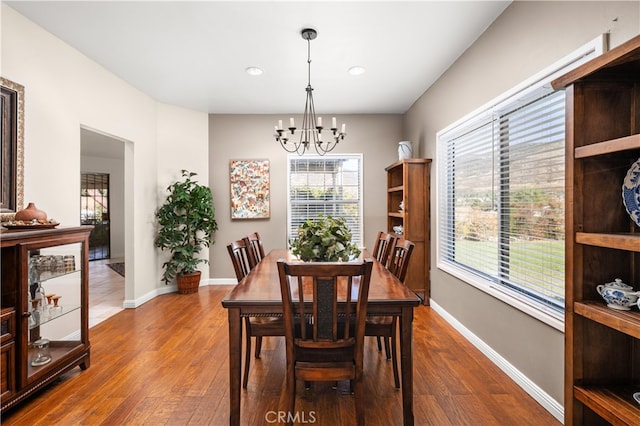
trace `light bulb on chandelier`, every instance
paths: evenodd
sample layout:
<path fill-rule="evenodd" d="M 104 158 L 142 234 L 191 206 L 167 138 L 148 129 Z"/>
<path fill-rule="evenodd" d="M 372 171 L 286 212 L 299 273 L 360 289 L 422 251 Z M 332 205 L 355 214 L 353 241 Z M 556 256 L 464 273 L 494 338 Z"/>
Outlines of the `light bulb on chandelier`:
<path fill-rule="evenodd" d="M 290 118 L 288 127 L 284 129 L 282 120 L 279 120 L 277 126 L 275 126 L 275 138 L 287 152 L 296 152 L 301 156 L 309 149 L 309 145 L 313 145 L 316 151 L 319 155 L 323 155 L 333 150 L 337 145 L 346 135 L 346 124 L 343 123 L 339 131 L 337 125 L 336 117 L 332 117 L 331 123 L 331 127 L 323 134 L 324 127 L 322 123 L 322 117 L 316 117 L 314 101 L 313 100 L 313 89 L 310 83 L 310 69 L 311 65 L 310 52 L 310 41 L 317 37 L 317 32 L 313 29 L 302 29 L 301 34 L 303 39 L 307 40 L 308 46 L 308 84 L 306 88 L 306 100 L 301 129 L 296 128 L 294 118 Z M 299 139 L 296 143 L 293 139 L 297 131 L 300 135 Z M 322 140 L 324 136 L 328 140 Z"/>

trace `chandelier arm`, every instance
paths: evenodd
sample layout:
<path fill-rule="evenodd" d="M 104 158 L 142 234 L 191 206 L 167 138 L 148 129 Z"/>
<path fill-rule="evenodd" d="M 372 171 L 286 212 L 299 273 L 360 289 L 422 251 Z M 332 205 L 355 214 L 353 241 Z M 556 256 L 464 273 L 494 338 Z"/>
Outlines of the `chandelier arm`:
<path fill-rule="evenodd" d="M 285 143 L 283 140 L 279 140 L 280 144 L 284 150 L 290 153 L 297 152 L 298 152 L 299 143 L 291 143 L 289 146 L 286 141 Z M 294 148 L 292 148 L 288 147 L 290 146 Z"/>
<path fill-rule="evenodd" d="M 285 133 L 281 130 L 277 130 L 279 131 L 274 135 L 276 139 L 280 144 L 283 149 L 288 152 L 291 153 L 295 152 L 300 154 L 300 149 L 301 143 L 296 143 L 292 141 L 290 145 L 288 144 L 289 140 L 283 133 Z M 304 153 L 305 149 L 304 147 L 301 153 Z M 291 133 L 293 134 L 293 130 Z"/>
<path fill-rule="evenodd" d="M 337 141 L 332 141 L 330 142 L 324 142 L 316 145 L 316 151 L 317 151 L 319 155 L 323 155 L 327 153 L 332 151 L 337 145 Z"/>

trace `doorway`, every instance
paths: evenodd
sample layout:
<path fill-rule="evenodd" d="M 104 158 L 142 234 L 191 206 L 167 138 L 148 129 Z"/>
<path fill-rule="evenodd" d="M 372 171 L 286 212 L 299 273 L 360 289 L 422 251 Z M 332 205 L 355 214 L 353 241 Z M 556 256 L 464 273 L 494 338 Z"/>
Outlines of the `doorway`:
<path fill-rule="evenodd" d="M 125 177 L 128 163 L 131 159 L 127 149 L 128 141 L 97 130 L 81 127 L 81 164 L 80 177 L 81 201 L 79 209 L 82 223 L 88 223 L 96 227 L 90 241 L 89 286 L 89 322 L 91 327 L 123 309 L 127 288 L 133 285 L 133 281 L 125 272 L 126 245 L 125 230 L 125 194 L 131 191 Z"/>

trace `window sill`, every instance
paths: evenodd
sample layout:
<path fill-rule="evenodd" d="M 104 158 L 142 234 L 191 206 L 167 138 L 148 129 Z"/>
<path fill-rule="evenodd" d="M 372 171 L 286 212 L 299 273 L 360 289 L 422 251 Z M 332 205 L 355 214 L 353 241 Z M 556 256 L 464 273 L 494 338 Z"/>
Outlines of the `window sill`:
<path fill-rule="evenodd" d="M 517 293 L 505 288 L 501 288 L 494 283 L 450 265 L 439 262 L 437 268 L 447 273 L 511 306 L 559 331 L 564 332 L 564 313 L 526 299 Z"/>

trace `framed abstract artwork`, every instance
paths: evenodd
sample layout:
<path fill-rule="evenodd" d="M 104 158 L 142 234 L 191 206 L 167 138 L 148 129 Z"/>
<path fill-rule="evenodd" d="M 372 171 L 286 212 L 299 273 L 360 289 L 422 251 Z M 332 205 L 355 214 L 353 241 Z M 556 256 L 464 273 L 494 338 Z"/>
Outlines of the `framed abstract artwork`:
<path fill-rule="evenodd" d="M 231 219 L 265 219 L 270 217 L 270 179 L 269 160 L 230 160 L 230 197 Z"/>

